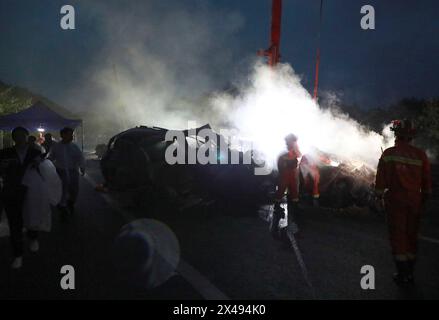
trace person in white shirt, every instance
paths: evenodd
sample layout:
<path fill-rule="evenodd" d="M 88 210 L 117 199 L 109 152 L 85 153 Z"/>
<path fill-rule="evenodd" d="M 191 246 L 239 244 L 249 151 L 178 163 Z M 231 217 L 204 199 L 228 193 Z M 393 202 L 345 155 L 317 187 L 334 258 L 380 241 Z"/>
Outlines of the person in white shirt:
<path fill-rule="evenodd" d="M 62 182 L 62 197 L 59 206 L 60 210 L 65 214 L 69 212 L 73 213 L 79 189 L 79 171 L 83 176 L 85 173 L 85 159 L 81 150 L 73 141 L 74 133 L 74 129 L 67 127 L 60 130 L 61 141 L 52 145 L 48 158 L 53 161 Z"/>

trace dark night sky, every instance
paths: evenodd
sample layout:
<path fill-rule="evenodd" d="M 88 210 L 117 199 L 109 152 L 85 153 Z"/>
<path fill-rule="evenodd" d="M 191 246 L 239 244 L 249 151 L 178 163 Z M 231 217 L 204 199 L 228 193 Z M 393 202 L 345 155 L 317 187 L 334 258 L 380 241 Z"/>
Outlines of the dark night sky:
<path fill-rule="evenodd" d="M 435 0 L 406 0 L 402 1 L 388 0 L 325 0 L 321 41 L 321 90 L 336 92 L 343 102 L 365 107 L 386 105 L 406 96 L 426 97 L 439 96 L 439 36 L 439 2 Z M 30 89 L 44 95 L 61 104 L 74 108 L 72 98 L 66 94 L 79 85 L 87 85 L 87 79 L 81 71 L 96 63 L 101 56 L 104 38 L 101 26 L 104 18 L 95 7 L 92 11 L 90 3 L 99 1 L 42 1 L 0 0 L 0 80 Z M 183 6 L 206 6 L 211 12 L 222 11 L 235 12 L 241 16 L 243 22 L 233 35 L 233 61 L 228 69 L 233 70 L 254 55 L 258 49 L 267 47 L 270 17 L 270 0 L 168 0 L 154 1 L 138 0 L 122 1 L 106 0 L 101 2 L 115 9 L 129 2 L 134 11 L 136 5 L 141 6 L 146 2 L 161 3 L 161 10 L 172 10 L 173 2 Z M 284 0 L 281 52 L 283 61 L 289 62 L 303 78 L 303 83 L 308 90 L 312 89 L 314 69 L 319 6 L 320 0 Z M 59 28 L 60 9 L 63 4 L 75 5 L 77 30 L 65 32 Z M 376 12 L 376 30 L 366 32 L 360 28 L 360 7 L 366 4 L 374 5 Z M 217 43 L 227 51 L 229 43 Z M 224 85 L 228 79 L 221 79 Z"/>

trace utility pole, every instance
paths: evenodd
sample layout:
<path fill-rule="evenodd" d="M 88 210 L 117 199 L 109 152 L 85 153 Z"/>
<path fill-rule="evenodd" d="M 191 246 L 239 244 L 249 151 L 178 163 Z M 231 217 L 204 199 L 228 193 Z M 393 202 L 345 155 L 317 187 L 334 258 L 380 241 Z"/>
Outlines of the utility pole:
<path fill-rule="evenodd" d="M 319 26 L 317 40 L 317 45 L 316 64 L 315 75 L 314 90 L 313 97 L 316 102 L 318 101 L 318 91 L 319 75 L 320 55 L 320 42 L 321 32 L 322 22 L 322 18 L 323 0 L 320 0 L 320 9 Z"/>

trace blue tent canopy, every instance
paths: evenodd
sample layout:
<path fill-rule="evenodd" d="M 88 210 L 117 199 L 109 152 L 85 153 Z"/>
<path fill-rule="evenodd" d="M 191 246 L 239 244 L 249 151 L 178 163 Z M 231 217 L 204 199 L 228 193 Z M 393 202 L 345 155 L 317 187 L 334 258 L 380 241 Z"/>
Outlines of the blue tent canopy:
<path fill-rule="evenodd" d="M 68 119 L 63 117 L 41 102 L 38 102 L 30 107 L 18 113 L 10 114 L 0 117 L 0 130 L 11 130 L 18 126 L 24 127 L 31 132 L 36 131 L 41 128 L 47 131 L 61 130 L 64 127 L 76 128 L 82 124 L 82 120 Z"/>

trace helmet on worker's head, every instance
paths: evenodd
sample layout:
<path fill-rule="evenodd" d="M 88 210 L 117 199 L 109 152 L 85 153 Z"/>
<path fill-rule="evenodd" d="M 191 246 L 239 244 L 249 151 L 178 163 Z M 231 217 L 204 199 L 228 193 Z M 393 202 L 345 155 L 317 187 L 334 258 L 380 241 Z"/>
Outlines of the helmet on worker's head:
<path fill-rule="evenodd" d="M 291 142 L 296 142 L 298 140 L 297 136 L 291 133 L 289 134 L 285 137 L 285 141 L 286 143 Z"/>
<path fill-rule="evenodd" d="M 391 131 L 393 131 L 396 137 L 413 138 L 416 134 L 416 130 L 414 126 L 413 121 L 408 119 L 403 119 L 405 120 L 393 120 L 392 123 Z"/>

